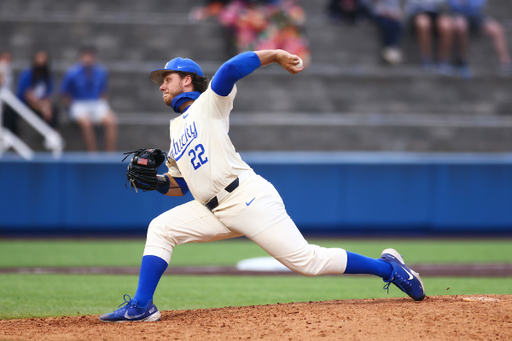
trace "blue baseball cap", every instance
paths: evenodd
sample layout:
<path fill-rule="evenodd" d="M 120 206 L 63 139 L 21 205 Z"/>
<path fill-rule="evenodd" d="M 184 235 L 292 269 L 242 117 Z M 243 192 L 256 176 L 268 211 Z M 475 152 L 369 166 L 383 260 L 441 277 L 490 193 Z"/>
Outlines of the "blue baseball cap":
<path fill-rule="evenodd" d="M 190 59 L 178 57 L 173 59 L 166 63 L 163 69 L 158 69 L 151 71 L 150 76 L 150 80 L 155 84 L 159 86 L 162 85 L 165 74 L 171 71 L 177 71 L 195 73 L 200 76 L 204 76 L 201 67 L 197 63 Z"/>

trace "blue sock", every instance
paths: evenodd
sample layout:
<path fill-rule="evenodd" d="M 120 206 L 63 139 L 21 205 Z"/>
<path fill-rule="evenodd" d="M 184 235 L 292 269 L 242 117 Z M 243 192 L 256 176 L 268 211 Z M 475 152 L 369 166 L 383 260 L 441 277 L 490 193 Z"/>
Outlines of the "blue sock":
<path fill-rule="evenodd" d="M 139 280 L 137 290 L 134 299 L 136 299 L 139 307 L 146 307 L 149 301 L 153 299 L 153 296 L 159 281 L 168 266 L 167 262 L 161 258 L 156 256 L 148 255 L 147 256 L 143 256 L 140 269 Z"/>
<path fill-rule="evenodd" d="M 392 272 L 392 268 L 391 264 L 385 262 L 379 259 L 371 258 L 347 251 L 347 264 L 345 272 L 347 274 L 372 274 L 380 277 L 387 281 L 390 277 Z"/>

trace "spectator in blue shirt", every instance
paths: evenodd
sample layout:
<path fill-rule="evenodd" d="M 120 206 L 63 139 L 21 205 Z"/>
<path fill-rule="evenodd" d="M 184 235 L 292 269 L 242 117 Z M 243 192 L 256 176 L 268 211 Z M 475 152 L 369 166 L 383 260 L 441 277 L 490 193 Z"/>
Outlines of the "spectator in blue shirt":
<path fill-rule="evenodd" d="M 328 2 L 327 11 L 330 18 L 335 22 L 340 22 L 350 24 L 356 24 L 367 20 L 372 17 L 371 10 L 371 0 L 329 0 Z"/>
<path fill-rule="evenodd" d="M 483 32 L 492 39 L 495 50 L 498 56 L 501 66 L 502 73 L 509 74 L 511 66 L 511 60 L 507 46 L 507 42 L 503 27 L 496 20 L 485 14 L 486 0 L 449 0 L 450 8 L 454 19 L 454 31 L 457 42 L 457 50 L 459 58 L 460 71 L 463 77 L 467 78 L 471 77 L 471 72 L 469 68 L 467 55 L 468 49 L 469 33 L 479 34 Z"/>
<path fill-rule="evenodd" d="M 49 67 L 49 54 L 42 50 L 35 53 L 31 67 L 25 70 L 20 74 L 17 89 L 17 96 L 22 101 L 37 114 L 47 122 L 54 130 L 58 125 L 58 111 L 56 107 L 53 103 L 52 96 L 54 88 L 54 79 Z"/>
<path fill-rule="evenodd" d="M 106 69 L 97 62 L 95 49 L 87 47 L 81 50 L 80 62 L 70 67 L 64 76 L 61 86 L 61 91 L 65 104 L 69 106 L 69 111 L 70 117 L 78 123 L 82 131 L 83 137 L 88 151 L 93 152 L 98 150 L 96 140 L 94 129 L 94 124 L 100 124 L 104 127 L 105 135 L 105 146 L 107 151 L 115 151 L 117 142 L 117 126 L 116 117 L 109 105 L 107 100 L 108 86 L 108 73 Z"/>
<path fill-rule="evenodd" d="M 404 27 L 403 22 L 403 14 L 399 0 L 373 0 L 373 5 L 372 9 L 373 13 L 373 17 L 381 33 L 383 46 L 382 55 L 383 60 L 389 64 L 394 65 L 401 63 L 402 61 L 401 41 Z"/>

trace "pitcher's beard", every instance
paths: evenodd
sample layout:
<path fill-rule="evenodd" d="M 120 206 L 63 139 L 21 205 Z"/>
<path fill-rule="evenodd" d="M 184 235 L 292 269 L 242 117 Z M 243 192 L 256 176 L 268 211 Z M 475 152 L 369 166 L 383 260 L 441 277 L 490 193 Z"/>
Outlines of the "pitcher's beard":
<path fill-rule="evenodd" d="M 164 97 L 164 102 L 167 106 L 171 106 L 172 100 L 173 99 L 169 97 L 171 96 Z"/>
<path fill-rule="evenodd" d="M 172 101 L 174 97 L 169 94 L 165 94 L 164 96 L 163 94 L 163 99 L 164 103 L 168 106 L 171 106 Z"/>

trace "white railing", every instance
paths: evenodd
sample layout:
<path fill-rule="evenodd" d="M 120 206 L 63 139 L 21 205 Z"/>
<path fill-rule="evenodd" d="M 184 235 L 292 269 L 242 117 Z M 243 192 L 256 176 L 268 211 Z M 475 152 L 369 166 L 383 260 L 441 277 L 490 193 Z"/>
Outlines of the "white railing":
<path fill-rule="evenodd" d="M 2 122 L 2 112 L 3 102 L 5 102 L 25 120 L 29 124 L 45 138 L 44 143 L 45 148 L 51 150 L 55 158 L 59 158 L 61 156 L 64 146 L 64 141 L 60 134 L 49 126 L 46 122 L 37 115 L 21 101 L 9 90 L 5 88 L 0 88 L 0 122 Z M 33 150 L 14 134 L 10 131 L 2 126 L 0 126 L 0 156 L 7 150 L 12 147 L 17 152 L 25 159 L 31 159 L 35 156 Z"/>

